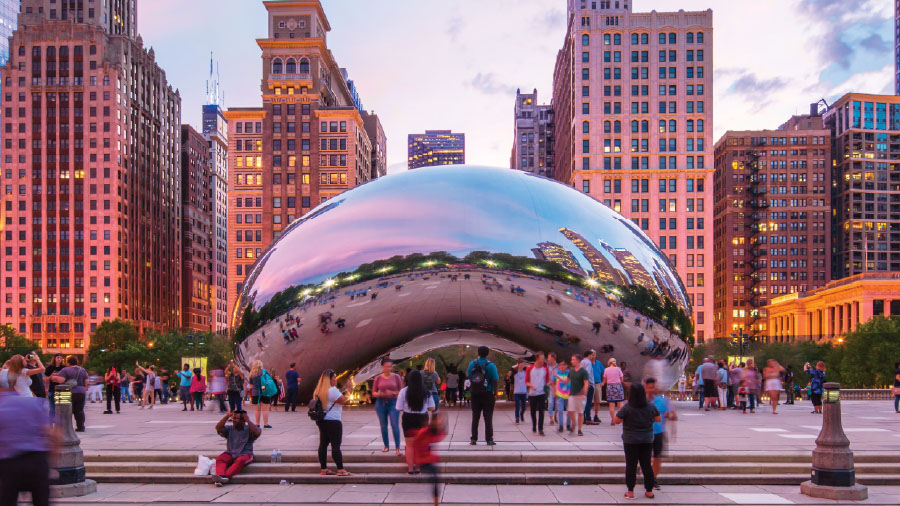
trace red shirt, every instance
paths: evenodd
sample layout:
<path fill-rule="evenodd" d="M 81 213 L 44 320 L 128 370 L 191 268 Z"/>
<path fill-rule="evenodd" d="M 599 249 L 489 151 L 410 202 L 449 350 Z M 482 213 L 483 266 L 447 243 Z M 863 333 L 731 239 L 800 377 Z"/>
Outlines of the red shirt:
<path fill-rule="evenodd" d="M 413 438 L 411 443 L 413 455 L 413 461 L 416 465 L 431 464 L 438 463 L 440 460 L 438 455 L 432 452 L 431 445 L 444 439 L 446 435 L 444 432 L 438 433 L 433 432 L 430 427 L 426 426 L 417 433 Z"/>

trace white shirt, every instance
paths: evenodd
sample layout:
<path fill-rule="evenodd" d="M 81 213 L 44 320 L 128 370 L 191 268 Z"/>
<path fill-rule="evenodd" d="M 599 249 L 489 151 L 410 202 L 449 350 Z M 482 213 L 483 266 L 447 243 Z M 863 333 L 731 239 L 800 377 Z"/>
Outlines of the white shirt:
<path fill-rule="evenodd" d="M 336 402 L 343 394 L 335 385 L 328 390 L 327 405 L 322 407 L 322 409 L 327 411 L 324 420 L 330 420 L 341 421 L 342 409 L 342 405 Z"/>
<path fill-rule="evenodd" d="M 403 387 L 398 394 L 396 405 L 396 410 L 401 412 L 419 414 L 427 413 L 429 409 L 434 409 L 435 407 L 433 396 L 426 394 L 422 409 L 417 411 L 412 409 L 408 404 L 406 400 L 407 387 Z"/>
<path fill-rule="evenodd" d="M 33 397 L 33 393 L 30 389 L 31 383 L 32 381 L 30 377 L 25 374 L 23 369 L 23 373 L 17 375 L 8 371 L 8 376 L 7 381 L 12 383 L 12 378 L 16 378 L 15 380 L 14 391 L 20 395 L 28 397 Z"/>
<path fill-rule="evenodd" d="M 531 370 L 529 379 L 530 387 L 528 390 L 528 395 L 531 396 L 544 395 L 544 388 L 547 383 L 547 367 L 546 364 L 541 367 L 534 366 Z"/>

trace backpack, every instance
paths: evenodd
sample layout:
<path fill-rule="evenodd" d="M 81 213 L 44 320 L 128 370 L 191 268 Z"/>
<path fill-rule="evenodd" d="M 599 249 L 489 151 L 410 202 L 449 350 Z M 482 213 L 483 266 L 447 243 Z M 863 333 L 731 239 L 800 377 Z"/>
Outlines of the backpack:
<path fill-rule="evenodd" d="M 264 369 L 260 378 L 260 392 L 261 396 L 266 397 L 272 397 L 278 394 L 278 389 L 277 385 L 274 380 L 268 372 L 268 371 Z"/>
<path fill-rule="evenodd" d="M 310 402 L 310 407 L 308 413 L 309 418 L 315 422 L 323 421 L 328 412 L 333 408 L 334 404 L 326 410 L 324 410 L 321 401 L 316 397 L 315 402 Z"/>
<path fill-rule="evenodd" d="M 424 376 L 424 383 L 426 391 L 430 393 L 434 391 L 435 381 L 435 373 L 425 373 Z"/>
<path fill-rule="evenodd" d="M 470 384 L 470 392 L 474 395 L 486 392 L 488 392 L 487 377 L 487 365 L 491 363 L 487 360 L 483 366 L 478 359 L 475 359 L 471 375 L 469 376 Z"/>

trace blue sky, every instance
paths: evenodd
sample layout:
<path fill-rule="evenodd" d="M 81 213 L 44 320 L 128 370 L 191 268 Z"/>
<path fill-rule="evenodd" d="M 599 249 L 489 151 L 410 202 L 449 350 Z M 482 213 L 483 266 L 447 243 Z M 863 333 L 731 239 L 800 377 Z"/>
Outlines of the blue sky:
<path fill-rule="evenodd" d="M 553 65 L 565 31 L 565 0 L 322 0 L 332 27 L 328 43 L 339 64 L 348 68 L 359 89 L 365 107 L 379 114 L 387 135 L 390 172 L 406 169 L 406 134 L 429 129 L 453 129 L 467 134 L 467 163 L 508 166 L 511 145 L 515 89 L 538 89 L 540 101 L 550 102 Z M 635 11 L 714 10 L 715 138 L 730 129 L 774 128 L 794 114 L 807 112 L 809 103 L 824 98 L 830 102 L 847 91 L 890 93 L 893 87 L 893 2 L 886 0 L 808 0 L 633 0 Z M 266 14 L 261 0 L 141 0 L 138 21 L 145 45 L 152 46 L 172 85 L 180 90 L 183 103 L 183 121 L 199 127 L 211 50 L 219 62 L 226 107 L 253 106 L 260 104 L 261 60 L 255 40 L 266 36 Z"/>

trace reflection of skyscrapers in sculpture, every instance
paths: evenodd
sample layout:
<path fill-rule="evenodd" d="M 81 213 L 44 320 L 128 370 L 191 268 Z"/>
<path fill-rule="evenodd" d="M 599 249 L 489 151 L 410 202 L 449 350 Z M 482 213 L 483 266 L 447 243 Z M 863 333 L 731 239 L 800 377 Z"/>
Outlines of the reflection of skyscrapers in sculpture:
<path fill-rule="evenodd" d="M 623 248 L 618 248 L 613 250 L 615 256 L 623 267 L 631 279 L 632 284 L 644 286 L 646 288 L 658 292 L 659 291 L 653 278 L 639 260 L 629 251 Z"/>
<path fill-rule="evenodd" d="M 572 252 L 567 250 L 560 245 L 552 242 L 542 242 L 538 244 L 538 248 L 533 248 L 532 251 L 536 258 L 556 263 L 562 266 L 567 270 L 575 274 L 582 276 L 587 275 L 581 267 L 579 263 Z"/>
<path fill-rule="evenodd" d="M 669 298 L 675 300 L 675 294 L 678 290 L 673 286 L 672 281 L 666 274 L 666 270 L 655 257 L 653 261 L 654 266 L 653 275 L 656 280 L 657 285 L 662 290 L 664 295 Z M 678 302 L 684 302 L 683 300 Z"/>
<path fill-rule="evenodd" d="M 624 284 L 625 280 L 622 272 L 613 266 L 600 251 L 595 248 L 591 243 L 578 233 L 566 228 L 561 228 L 559 231 L 577 247 L 582 253 L 590 264 L 594 273 L 594 277 L 599 281 L 619 285 Z"/>

